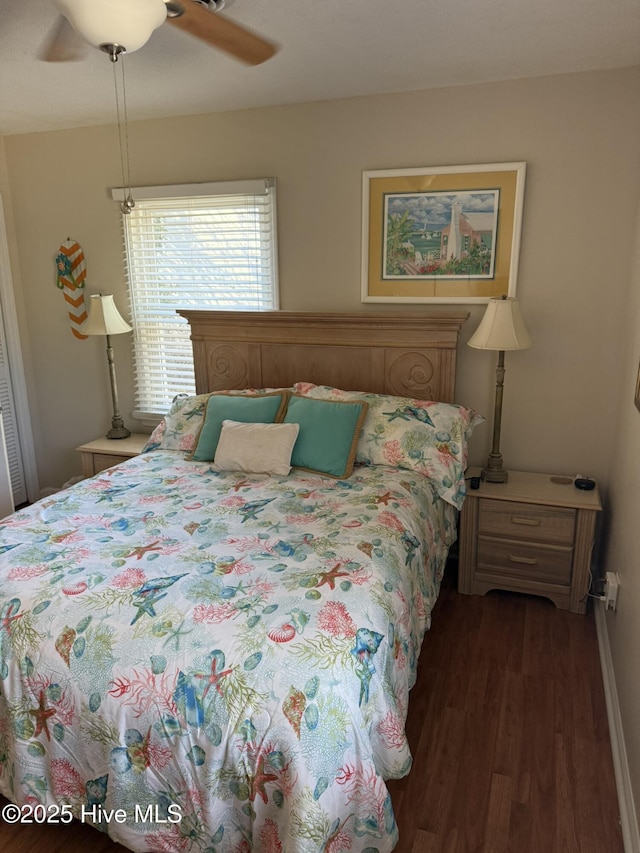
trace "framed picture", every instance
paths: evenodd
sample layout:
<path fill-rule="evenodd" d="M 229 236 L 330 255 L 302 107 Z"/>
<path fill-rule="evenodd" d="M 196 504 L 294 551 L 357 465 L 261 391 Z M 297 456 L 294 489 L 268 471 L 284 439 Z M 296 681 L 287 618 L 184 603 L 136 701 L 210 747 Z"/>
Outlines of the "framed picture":
<path fill-rule="evenodd" d="M 637 378 L 636 380 L 635 395 L 634 400 L 636 408 L 640 411 L 640 365 L 639 365 Z"/>
<path fill-rule="evenodd" d="M 526 164 L 522 162 L 376 171 L 363 172 L 362 293 L 362 302 L 417 303 L 464 303 L 487 302 L 491 297 L 515 296 L 520 240 Z"/>

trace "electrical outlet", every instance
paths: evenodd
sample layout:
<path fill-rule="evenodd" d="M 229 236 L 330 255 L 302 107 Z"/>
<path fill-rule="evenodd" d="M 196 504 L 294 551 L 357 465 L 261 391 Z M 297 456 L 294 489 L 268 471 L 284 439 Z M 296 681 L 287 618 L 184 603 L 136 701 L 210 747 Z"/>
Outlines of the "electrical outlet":
<path fill-rule="evenodd" d="M 611 572 L 607 572 L 605 579 L 604 601 L 606 609 L 615 611 L 617 607 L 618 594 L 620 585 L 619 577 L 618 573 Z"/>

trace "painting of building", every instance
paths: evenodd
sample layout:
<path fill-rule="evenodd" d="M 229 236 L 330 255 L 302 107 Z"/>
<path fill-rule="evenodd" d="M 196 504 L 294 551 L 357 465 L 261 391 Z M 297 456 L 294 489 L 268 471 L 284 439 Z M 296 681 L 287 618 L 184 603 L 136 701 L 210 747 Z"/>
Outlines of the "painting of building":
<path fill-rule="evenodd" d="M 386 195 L 384 201 L 385 221 L 383 271 L 383 279 L 421 279 L 436 278 L 440 279 L 477 278 L 493 278 L 498 227 L 499 190 L 456 192 L 423 192 Z"/>

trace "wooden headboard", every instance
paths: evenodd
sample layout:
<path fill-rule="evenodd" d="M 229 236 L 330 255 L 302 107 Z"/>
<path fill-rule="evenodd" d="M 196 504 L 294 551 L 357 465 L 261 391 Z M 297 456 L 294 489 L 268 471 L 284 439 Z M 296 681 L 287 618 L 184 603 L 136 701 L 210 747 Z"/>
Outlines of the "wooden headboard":
<path fill-rule="evenodd" d="M 298 381 L 307 381 L 350 390 L 358 390 L 454 402 L 456 353 L 460 328 L 468 317 L 468 313 L 398 315 L 343 313 L 312 313 L 277 311 L 262 312 L 182 310 L 178 313 L 190 322 L 194 357 L 197 393 L 241 388 L 287 387 Z"/>

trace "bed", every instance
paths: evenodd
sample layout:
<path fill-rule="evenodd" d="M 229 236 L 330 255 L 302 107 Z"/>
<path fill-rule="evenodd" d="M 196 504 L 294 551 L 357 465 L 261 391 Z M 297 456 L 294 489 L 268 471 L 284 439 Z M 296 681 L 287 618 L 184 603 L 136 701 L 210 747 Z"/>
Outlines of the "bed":
<path fill-rule="evenodd" d="M 397 845 L 398 833 L 385 780 L 407 775 L 412 761 L 403 727 L 422 640 L 438 591 L 464 491 L 466 441 L 478 419 L 472 411 L 453 405 L 456 346 L 464 315 L 413 316 L 231 312 L 183 312 L 191 324 L 197 394 L 177 401 L 143 454 L 16 513 L 0 524 L 0 792 L 41 821 L 88 821 L 133 851 L 199 851 L 353 851 L 387 853 Z M 197 456 L 211 408 L 264 405 L 287 388 L 276 426 L 286 426 L 292 401 L 315 412 L 359 411 L 351 473 L 341 476 L 293 467 L 288 475 L 227 469 Z M 434 462 L 412 444 L 404 457 L 398 437 L 409 422 L 438 436 Z M 393 432 L 391 438 L 370 425 L 375 410 Z M 293 421 L 299 441 L 306 421 Z M 226 418 L 223 430 L 240 422 Z M 370 426 L 367 450 L 361 443 Z"/>

